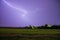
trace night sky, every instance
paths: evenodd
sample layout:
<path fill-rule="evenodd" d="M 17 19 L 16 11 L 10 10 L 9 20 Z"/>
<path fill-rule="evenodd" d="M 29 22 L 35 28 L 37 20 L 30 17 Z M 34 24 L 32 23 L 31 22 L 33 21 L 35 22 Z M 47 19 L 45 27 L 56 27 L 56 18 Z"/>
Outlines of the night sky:
<path fill-rule="evenodd" d="M 0 0 L 0 26 L 13 26 L 11 27 L 15 26 L 16 27 L 23 26 L 21 27 L 31 25 L 37 26 L 41 25 L 39 26 L 47 24 L 55 25 L 53 24 L 60 25 L 60 0 Z"/>

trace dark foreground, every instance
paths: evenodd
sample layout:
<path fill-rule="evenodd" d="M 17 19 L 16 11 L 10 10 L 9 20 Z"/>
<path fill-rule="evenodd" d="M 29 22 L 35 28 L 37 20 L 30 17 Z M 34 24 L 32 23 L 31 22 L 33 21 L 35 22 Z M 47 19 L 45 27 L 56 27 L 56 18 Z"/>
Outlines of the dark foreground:
<path fill-rule="evenodd" d="M 21 29 L 9 28 L 0 28 L 0 40 L 60 40 L 60 29 Z"/>
<path fill-rule="evenodd" d="M 11 35 L 0 35 L 0 40 L 60 40 L 60 35 L 59 34 L 57 35 L 17 35 L 13 34 L 15 35 L 9 34 Z"/>

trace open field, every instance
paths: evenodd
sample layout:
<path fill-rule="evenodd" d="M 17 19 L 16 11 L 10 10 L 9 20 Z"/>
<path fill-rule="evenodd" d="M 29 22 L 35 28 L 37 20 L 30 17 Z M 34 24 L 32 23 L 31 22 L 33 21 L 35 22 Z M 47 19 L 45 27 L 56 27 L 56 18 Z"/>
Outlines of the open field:
<path fill-rule="evenodd" d="M 4 28 L 0 28 L 0 40 L 60 40 L 60 29 L 12 29 Z"/>
<path fill-rule="evenodd" d="M 4 28 L 6 29 L 2 28 L 0 30 L 0 34 L 60 34 L 60 29 L 10 29 Z"/>

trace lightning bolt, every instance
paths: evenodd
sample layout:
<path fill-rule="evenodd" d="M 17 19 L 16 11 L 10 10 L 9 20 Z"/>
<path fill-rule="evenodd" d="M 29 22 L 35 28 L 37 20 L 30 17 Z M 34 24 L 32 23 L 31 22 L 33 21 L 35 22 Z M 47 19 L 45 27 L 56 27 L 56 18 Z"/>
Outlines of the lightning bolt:
<path fill-rule="evenodd" d="M 25 17 L 28 12 L 25 10 L 21 8 L 18 8 L 12 5 L 8 2 L 5 0 L 2 1 L 10 7 L 17 10 L 22 12 L 22 14 L 23 12 L 22 17 Z"/>
<path fill-rule="evenodd" d="M 32 24 L 30 23 L 31 21 L 31 20 L 28 15 L 29 12 L 26 10 L 22 8 L 19 8 L 14 6 L 6 0 L 4 0 L 2 1 L 10 7 L 17 10 L 17 11 L 22 12 L 21 18 L 26 22 L 29 24 Z"/>

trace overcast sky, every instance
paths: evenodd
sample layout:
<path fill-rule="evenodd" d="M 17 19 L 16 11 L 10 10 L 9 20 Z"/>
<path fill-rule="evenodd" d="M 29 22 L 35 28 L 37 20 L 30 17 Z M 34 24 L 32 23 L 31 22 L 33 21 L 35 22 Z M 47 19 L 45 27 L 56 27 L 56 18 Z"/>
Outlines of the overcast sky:
<path fill-rule="evenodd" d="M 17 26 L 15 27 L 23 26 L 32 25 L 36 25 L 37 26 L 38 25 L 51 24 L 51 25 L 58 24 L 59 26 L 60 22 L 60 0 L 0 0 L 0 26 Z"/>

